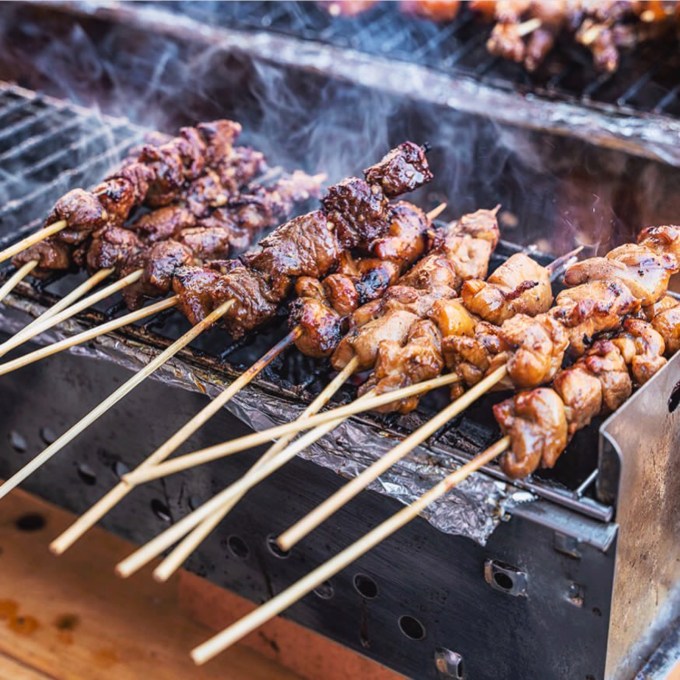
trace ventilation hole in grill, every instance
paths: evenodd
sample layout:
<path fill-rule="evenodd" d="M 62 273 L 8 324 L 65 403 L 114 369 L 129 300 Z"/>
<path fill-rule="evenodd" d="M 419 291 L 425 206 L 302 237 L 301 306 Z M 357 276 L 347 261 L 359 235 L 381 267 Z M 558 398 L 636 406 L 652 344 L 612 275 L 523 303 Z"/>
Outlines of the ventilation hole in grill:
<path fill-rule="evenodd" d="M 266 544 L 269 551 L 276 557 L 281 559 L 285 559 L 289 557 L 292 551 L 286 551 L 281 549 L 278 544 L 275 535 L 271 534 L 266 538 Z"/>
<path fill-rule="evenodd" d="M 228 547 L 233 556 L 239 559 L 245 560 L 250 555 L 250 550 L 247 544 L 240 536 L 233 535 L 227 538 L 227 543 Z"/>
<path fill-rule="evenodd" d="M 379 592 L 378 586 L 374 579 L 365 574 L 359 573 L 354 576 L 353 581 L 354 587 L 361 596 L 366 599 L 372 599 L 376 598 Z"/>
<path fill-rule="evenodd" d="M 87 485 L 94 486 L 97 481 L 97 477 L 96 473 L 91 466 L 86 463 L 80 463 L 77 467 L 77 471 L 78 475 L 83 482 Z"/>
<path fill-rule="evenodd" d="M 156 516 L 161 520 L 165 522 L 171 522 L 171 517 L 169 509 L 166 504 L 159 500 L 155 498 L 151 500 L 150 505 L 151 509 Z"/>
<path fill-rule="evenodd" d="M 680 382 L 678 382 L 673 389 L 668 401 L 668 405 L 669 413 L 674 412 L 680 403 Z"/>
<path fill-rule="evenodd" d="M 15 522 L 16 527 L 21 531 L 30 532 L 37 531 L 43 528 L 46 524 L 46 519 L 41 513 L 26 513 L 18 518 Z"/>
<path fill-rule="evenodd" d="M 404 615 L 399 618 L 398 622 L 401 632 L 410 639 L 415 640 L 421 640 L 425 638 L 426 634 L 426 630 L 422 623 L 415 618 L 407 615 Z"/>
<path fill-rule="evenodd" d="M 493 575 L 493 579 L 495 584 L 500 588 L 508 591 L 513 589 L 514 583 L 513 579 L 508 574 L 504 572 L 496 571 Z"/>
<path fill-rule="evenodd" d="M 322 599 L 327 600 L 331 599 L 334 595 L 334 589 L 333 585 L 331 581 L 325 581 L 313 591 L 315 595 Z"/>
<path fill-rule="evenodd" d="M 116 477 L 120 479 L 131 470 L 123 461 L 117 460 L 112 464 L 112 469 Z"/>
<path fill-rule="evenodd" d="M 594 614 L 599 617 L 603 616 L 602 615 L 602 611 L 597 607 L 594 607 L 592 610 L 593 614 Z"/>
<path fill-rule="evenodd" d="M 22 454 L 26 452 L 27 448 L 27 441 L 18 431 L 12 430 L 8 436 L 10 443 L 13 449 L 18 453 Z"/>
<path fill-rule="evenodd" d="M 44 426 L 40 428 L 39 434 L 41 438 L 45 444 L 49 445 L 53 443 L 57 438 L 56 433 L 48 426 Z"/>

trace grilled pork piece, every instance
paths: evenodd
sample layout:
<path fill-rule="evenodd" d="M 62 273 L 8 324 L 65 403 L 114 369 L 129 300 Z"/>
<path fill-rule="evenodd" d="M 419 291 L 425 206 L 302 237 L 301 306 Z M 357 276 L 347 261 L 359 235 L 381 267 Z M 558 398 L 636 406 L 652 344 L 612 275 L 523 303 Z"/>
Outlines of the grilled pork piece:
<path fill-rule="evenodd" d="M 323 278 L 337 266 L 343 253 L 355 248 L 367 248 L 375 238 L 383 236 L 389 228 L 388 201 L 379 185 L 355 178 L 351 178 L 331 187 L 322 202 L 325 208 L 294 219 L 279 227 L 241 260 L 243 264 L 224 273 L 218 286 L 214 279 L 190 268 L 177 272 L 174 287 L 180 298 L 180 306 L 194 323 L 207 314 L 225 299 L 224 294 L 239 296 L 246 293 L 259 296 L 258 301 L 235 299 L 235 303 L 223 319 L 223 323 L 234 337 L 240 337 L 273 316 L 277 307 L 300 277 Z M 413 176 L 430 177 L 424 170 L 426 162 L 423 151 L 415 154 L 411 145 L 405 144 L 389 154 L 376 166 L 365 171 L 367 177 L 384 178 L 390 169 L 399 168 L 399 173 L 391 172 L 390 191 L 396 191 L 398 178 L 405 192 L 415 187 Z M 247 279 L 248 285 L 243 285 L 240 279 Z"/>
<path fill-rule="evenodd" d="M 420 209 L 406 202 L 398 202 L 390 208 L 388 233 L 373 241 L 368 250 L 378 257 L 353 257 L 347 252 L 342 253 L 337 271 L 321 281 L 311 277 L 299 277 L 295 289 L 297 298 L 291 305 L 289 315 L 289 326 L 301 328 L 302 332 L 296 340 L 296 345 L 304 354 L 318 358 L 328 356 L 335 349 L 346 329 L 346 319 L 360 305 L 379 298 L 389 286 L 395 283 L 400 274 L 415 262 L 425 250 L 428 232 L 431 228 L 431 222 Z"/>
<path fill-rule="evenodd" d="M 552 467 L 575 432 L 589 424 L 594 417 L 612 412 L 621 406 L 632 393 L 634 379 L 639 385 L 651 378 L 665 363 L 663 339 L 648 322 L 637 319 L 627 319 L 621 332 L 612 339 L 599 339 L 574 365 L 559 372 L 553 382 L 552 389 L 546 388 L 521 393 L 494 406 L 494 414 L 504 434 L 511 435 L 511 450 L 500 460 L 504 473 L 513 478 L 520 478 L 532 473 L 539 467 Z M 521 427 L 513 418 L 520 406 L 532 402 L 538 392 L 542 401 L 550 401 L 551 411 L 524 411 Z M 566 422 L 566 439 L 552 439 L 548 448 L 541 434 L 546 427 L 549 432 L 557 420 Z"/>
<path fill-rule="evenodd" d="M 65 219 L 69 226 L 46 241 L 50 244 L 65 243 L 71 246 L 80 246 L 94 232 L 106 227 L 122 227 L 134 208 L 144 205 L 155 208 L 167 206 L 184 195 L 186 187 L 199 180 L 205 168 L 217 168 L 217 176 L 225 163 L 230 164 L 232 176 L 238 160 L 232 159 L 233 141 L 240 132 L 241 126 L 231 121 L 222 120 L 200 125 L 196 128 L 183 128 L 178 136 L 158 145 L 143 144 L 132 157 L 128 157 L 121 168 L 90 191 L 75 189 L 59 199 L 47 219 L 46 224 Z M 64 257 L 46 258 L 46 247 L 43 241 L 39 251 L 29 248 L 14 259 L 14 264 L 18 266 L 36 258 L 44 264 L 50 261 L 58 265 Z M 252 167 L 252 154 L 238 153 L 236 158 Z M 40 265 L 34 272 L 35 276 L 47 275 L 50 271 Z M 205 203 L 209 204 L 212 199 L 207 186 L 202 186 L 206 191 Z M 189 194 L 196 209 L 197 202 L 190 189 Z M 63 256 L 64 248 L 55 246 Z"/>
<path fill-rule="evenodd" d="M 550 278 L 548 270 L 526 255 L 519 253 L 512 256 L 484 281 L 480 279 L 466 281 L 461 288 L 461 296 L 467 309 L 484 320 L 497 325 L 521 311 L 532 316 L 547 311 L 553 300 Z"/>

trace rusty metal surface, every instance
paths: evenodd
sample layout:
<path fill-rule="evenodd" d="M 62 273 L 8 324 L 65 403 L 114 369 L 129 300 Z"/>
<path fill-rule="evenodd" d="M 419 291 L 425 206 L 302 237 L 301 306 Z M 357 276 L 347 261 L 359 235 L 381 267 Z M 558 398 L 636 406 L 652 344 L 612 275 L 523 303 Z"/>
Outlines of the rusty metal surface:
<path fill-rule="evenodd" d="M 606 673 L 607 680 L 623 680 L 632 676 L 659 642 L 663 631 L 680 612 L 680 474 L 680 411 L 677 407 L 680 388 L 680 353 L 648 383 L 604 423 L 600 466 L 608 469 L 611 476 L 619 463 L 616 521 L 620 525 Z"/>

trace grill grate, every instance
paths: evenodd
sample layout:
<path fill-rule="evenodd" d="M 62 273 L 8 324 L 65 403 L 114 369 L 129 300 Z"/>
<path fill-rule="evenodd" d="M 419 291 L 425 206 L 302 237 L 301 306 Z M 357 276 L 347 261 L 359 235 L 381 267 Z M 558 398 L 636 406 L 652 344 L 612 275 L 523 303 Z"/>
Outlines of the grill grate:
<path fill-rule="evenodd" d="M 95 112 L 82 109 L 8 85 L 2 85 L 0 91 L 0 239 L 14 239 L 35 228 L 58 197 L 75 186 L 92 185 L 92 178 L 100 178 L 109 167 L 121 159 L 128 148 L 141 139 L 143 130 L 133 126 L 127 121 L 101 116 Z"/>
<path fill-rule="evenodd" d="M 62 192 L 79 185 L 92 185 L 127 148 L 141 138 L 142 131 L 122 121 L 110 120 L 56 101 L 30 94 L 9 86 L 0 88 L 0 123 L 6 117 L 13 117 L 13 129 L 27 131 L 16 147 L 1 151 L 15 158 L 16 173 L 3 179 L 0 189 L 10 201 L 0 213 L 3 240 L 7 242 L 32 227 L 23 220 L 30 217 L 34 224 L 45 215 L 52 203 Z M 596 467 L 597 429 L 590 428 L 584 432 L 554 471 L 519 485 L 537 494 L 602 520 L 610 518 L 611 510 L 578 491 Z M 286 323 L 283 315 L 280 321 L 241 341 L 229 342 L 222 330 L 214 330 L 199 337 L 184 357 L 205 367 L 232 376 L 242 372 L 286 333 Z M 311 400 L 330 380 L 329 364 L 305 357 L 295 351 L 289 351 L 265 369 L 256 383 L 262 389 L 285 398 Z M 443 455 L 472 455 L 499 436 L 489 407 L 502 396 L 494 395 L 484 399 L 431 439 L 430 448 Z M 188 329 L 188 322 L 178 313 L 166 312 L 120 333 L 123 338 L 164 346 Z M 401 436 L 410 433 L 445 404 L 445 394 L 426 396 L 417 412 L 401 417 L 394 414 L 383 416 L 371 414 L 360 417 L 367 426 Z M 85 277 L 81 274 L 19 287 L 18 296 L 50 305 Z M 124 312 L 122 303 L 108 300 L 99 304 L 94 313 L 81 317 L 88 324 L 98 323 Z M 502 241 L 492 259 L 492 270 L 520 248 Z M 355 387 L 347 386 L 339 392 L 337 400 L 346 402 L 356 397 Z M 23 192 L 21 178 L 33 180 Z M 491 473 L 503 480 L 503 474 L 496 467 Z"/>
<path fill-rule="evenodd" d="M 563 45 L 553 51 L 537 73 L 531 75 L 521 66 L 490 55 L 484 47 L 491 28 L 464 10 L 454 22 L 439 24 L 399 13 L 398 3 L 384 2 L 353 18 L 332 17 L 313 2 L 255 2 L 209 3 L 177 2 L 163 5 L 165 9 L 214 24 L 253 30 L 268 30 L 307 40 L 313 40 L 382 57 L 426 66 L 455 77 L 463 75 L 503 89 L 514 89 L 589 104 L 600 104 L 625 110 L 680 116 L 680 87 L 677 82 L 680 54 L 675 39 L 643 44 L 631 51 L 623 50 L 620 68 L 615 74 L 598 74 L 592 66 L 590 56 L 584 48 Z M 140 4 L 155 5 L 160 3 L 148 2 Z"/>

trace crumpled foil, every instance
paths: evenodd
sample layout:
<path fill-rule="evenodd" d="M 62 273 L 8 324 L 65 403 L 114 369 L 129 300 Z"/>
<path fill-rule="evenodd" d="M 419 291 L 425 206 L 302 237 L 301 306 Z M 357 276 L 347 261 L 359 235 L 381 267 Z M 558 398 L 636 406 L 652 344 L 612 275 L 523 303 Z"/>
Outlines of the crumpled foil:
<path fill-rule="evenodd" d="M 421 513 L 429 523 L 442 532 L 468 537 L 483 545 L 514 502 L 506 485 L 477 472 Z M 299 455 L 305 459 L 327 468 L 346 478 L 353 477 L 397 444 L 395 438 L 368 427 L 358 416 L 346 420 L 334 430 Z M 456 468 L 454 458 L 421 446 L 371 484 L 370 489 L 409 504 Z M 253 430 L 259 431 L 296 419 L 307 406 L 266 392 L 255 383 L 240 391 L 225 407 Z M 109 361 L 134 371 L 138 370 L 157 355 L 158 349 L 114 333 L 101 336 L 93 341 L 69 349 L 74 354 Z M 153 374 L 153 378 L 166 384 L 214 396 L 220 393 L 228 382 L 218 373 L 192 365 L 174 357 Z M 0 329 L 14 334 L 46 309 L 40 304 L 26 298 L 10 295 L 0 309 Z M 33 340 L 39 344 L 49 344 L 71 336 L 91 327 L 76 319 L 70 319 Z"/>

